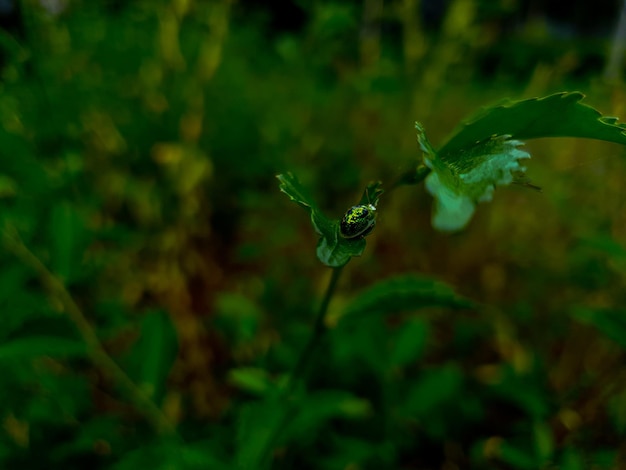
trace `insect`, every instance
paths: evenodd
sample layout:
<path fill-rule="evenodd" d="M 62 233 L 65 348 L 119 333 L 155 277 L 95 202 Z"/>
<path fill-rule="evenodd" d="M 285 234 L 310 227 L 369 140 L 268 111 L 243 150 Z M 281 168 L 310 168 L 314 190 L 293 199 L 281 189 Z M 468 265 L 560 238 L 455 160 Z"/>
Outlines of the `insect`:
<path fill-rule="evenodd" d="M 340 225 L 340 233 L 343 238 L 350 239 L 363 238 L 372 232 L 376 223 L 376 207 L 371 204 L 353 206 L 347 210 L 342 219 Z"/>

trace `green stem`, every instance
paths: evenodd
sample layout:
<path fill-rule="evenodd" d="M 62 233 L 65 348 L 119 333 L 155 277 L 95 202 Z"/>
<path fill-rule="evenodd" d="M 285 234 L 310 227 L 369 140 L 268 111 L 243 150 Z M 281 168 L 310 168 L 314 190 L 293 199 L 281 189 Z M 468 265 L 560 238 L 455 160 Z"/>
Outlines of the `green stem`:
<path fill-rule="evenodd" d="M 416 185 L 423 181 L 428 175 L 432 171 L 424 165 L 419 165 L 416 169 L 412 168 L 404 173 L 398 178 L 387 192 L 396 189 L 401 186 L 410 185 Z"/>
<path fill-rule="evenodd" d="M 152 400 L 147 393 L 138 386 L 132 380 L 107 352 L 101 343 L 94 329 L 65 286 L 19 238 L 14 228 L 10 236 L 5 230 L 2 237 L 5 246 L 26 265 L 36 272 L 49 293 L 57 299 L 63 307 L 66 314 L 74 324 L 86 345 L 89 356 L 96 367 L 127 393 L 128 397 L 158 433 L 178 437 L 174 426 L 163 412 Z"/>
<path fill-rule="evenodd" d="M 288 393 L 292 393 L 300 378 L 306 378 L 307 369 L 315 351 L 326 330 L 325 320 L 329 304 L 335 291 L 338 281 L 342 271 L 343 267 L 338 267 L 332 269 L 332 274 L 317 315 L 315 321 L 312 332 L 306 345 L 302 351 L 290 376 L 288 384 L 286 389 Z"/>
<path fill-rule="evenodd" d="M 307 343 L 300 354 L 284 391 L 284 398 L 288 399 L 295 389 L 299 381 L 306 378 L 308 367 L 320 341 L 326 331 L 325 320 L 329 305 L 335 291 L 343 267 L 333 268 L 331 278 L 327 287 L 319 310 L 316 317 L 312 332 Z M 264 449 L 260 457 L 260 468 L 264 468 L 267 463 L 283 428 L 290 422 L 297 410 L 296 405 L 293 401 L 287 401 L 284 415 L 276 428 L 272 430 L 271 436 L 267 441 Z"/>

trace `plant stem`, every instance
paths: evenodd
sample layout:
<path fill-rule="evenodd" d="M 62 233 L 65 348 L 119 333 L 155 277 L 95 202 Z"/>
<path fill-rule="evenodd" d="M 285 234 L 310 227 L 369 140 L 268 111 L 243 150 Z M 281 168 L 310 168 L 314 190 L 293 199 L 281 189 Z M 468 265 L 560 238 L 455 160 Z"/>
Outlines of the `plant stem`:
<path fill-rule="evenodd" d="M 340 276 L 342 271 L 343 267 L 332 268 L 332 274 L 314 323 L 313 330 L 306 345 L 302 351 L 290 376 L 288 384 L 286 389 L 288 393 L 292 392 L 297 384 L 298 380 L 306 376 L 307 368 L 318 344 L 327 329 L 324 324 L 330 301 L 334 293 Z"/>
<path fill-rule="evenodd" d="M 135 384 L 132 380 L 104 349 L 95 331 L 65 286 L 19 238 L 15 230 L 10 230 L 14 233 L 11 237 L 4 230 L 2 236 L 5 246 L 26 265 L 35 271 L 46 288 L 62 305 L 67 315 L 74 324 L 86 345 L 88 353 L 95 365 L 107 376 L 125 391 L 131 401 L 158 433 L 177 436 L 175 427 L 163 412 L 152 400 L 145 391 Z"/>
<path fill-rule="evenodd" d="M 424 165 L 420 165 L 416 168 L 412 168 L 400 175 L 387 192 L 389 192 L 401 186 L 410 185 L 416 185 L 423 181 L 428 175 L 432 171 Z"/>
<path fill-rule="evenodd" d="M 331 278 L 327 287 L 314 323 L 313 329 L 307 343 L 299 356 L 295 366 L 291 373 L 287 384 L 284 390 L 284 398 L 288 399 L 295 389 L 299 380 L 305 378 L 310 361 L 318 345 L 326 330 L 325 324 L 324 324 L 329 305 L 336 288 L 343 267 L 332 268 Z M 280 421 L 279 425 L 272 431 L 271 436 L 267 441 L 264 449 L 260 456 L 259 467 L 264 468 L 277 441 L 283 428 L 290 422 L 297 410 L 296 405 L 293 401 L 286 401 L 286 407 L 284 415 Z"/>

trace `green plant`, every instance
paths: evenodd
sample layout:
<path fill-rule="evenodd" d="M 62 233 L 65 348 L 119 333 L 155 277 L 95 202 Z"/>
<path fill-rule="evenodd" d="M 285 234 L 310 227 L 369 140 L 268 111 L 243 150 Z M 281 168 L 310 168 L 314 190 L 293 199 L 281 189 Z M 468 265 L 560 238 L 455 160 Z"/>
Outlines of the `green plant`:
<path fill-rule="evenodd" d="M 435 199 L 432 221 L 434 228 L 443 231 L 459 231 L 469 223 L 477 203 L 491 200 L 496 187 L 516 183 L 538 189 L 525 176 L 520 160 L 531 158 L 528 153 L 520 149 L 524 140 L 542 137 L 583 137 L 626 145 L 626 126 L 613 118 L 602 117 L 598 111 L 580 102 L 584 96 L 576 91 L 516 102 L 508 101 L 485 109 L 459 126 L 446 143 L 436 151 L 427 139 L 423 126 L 417 122 L 418 142 L 423 154 L 411 170 L 401 176 L 394 187 L 417 184 L 424 180 L 429 192 Z M 241 419 L 245 422 L 240 441 L 245 443 L 239 451 L 240 468 L 260 468 L 267 465 L 274 451 L 282 445 L 295 446 L 307 426 L 315 427 L 336 416 L 355 417 L 368 413 L 368 404 L 345 392 L 322 392 L 323 400 L 318 405 L 319 393 L 307 388 L 307 370 L 327 332 L 326 316 L 342 270 L 352 257 L 363 255 L 366 239 L 375 223 L 374 213 L 366 230 L 360 230 L 356 236 L 345 237 L 344 225 L 356 208 L 349 208 L 341 222 L 325 216 L 292 173 L 277 175 L 282 193 L 309 212 L 313 228 L 318 236 L 317 255 L 319 260 L 333 271 L 308 339 L 293 369 L 284 379 L 274 384 L 258 370 L 242 370 L 233 372 L 233 380 L 241 386 L 260 393 L 264 401 L 249 405 Z M 341 322 L 361 321 L 370 316 L 387 316 L 395 312 L 413 311 L 427 307 L 443 307 L 453 309 L 476 307 L 445 285 L 421 277 L 404 276 L 381 281 L 355 298 L 339 317 Z M 454 393 L 462 380 L 458 370 L 443 368 L 422 380 L 413 395 L 415 410 L 428 414 L 445 393 Z M 498 445 L 497 457 L 519 468 L 538 468 L 554 457 L 551 431 L 540 420 L 535 423 L 536 453 L 530 456 L 509 444 Z M 409 322 L 389 358 L 393 365 L 402 365 L 415 358 L 423 345 L 425 324 Z M 383 193 L 381 182 L 367 185 L 357 207 L 370 207 L 375 212 Z M 565 468 L 578 469 L 576 458 L 565 452 L 562 462 Z M 391 465 L 394 456 L 383 454 L 384 465 Z"/>

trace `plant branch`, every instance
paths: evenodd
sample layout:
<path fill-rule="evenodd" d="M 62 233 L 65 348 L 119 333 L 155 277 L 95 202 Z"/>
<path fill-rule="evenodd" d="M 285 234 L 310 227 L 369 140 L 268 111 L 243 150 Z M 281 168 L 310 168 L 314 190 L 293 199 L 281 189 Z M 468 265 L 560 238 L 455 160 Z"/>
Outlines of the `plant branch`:
<path fill-rule="evenodd" d="M 59 300 L 67 315 L 74 324 L 86 345 L 88 353 L 95 365 L 107 376 L 125 391 L 131 401 L 158 433 L 177 436 L 175 427 L 161 410 L 152 400 L 145 391 L 136 384 L 131 379 L 106 351 L 100 341 L 95 331 L 65 286 L 19 238 L 15 230 L 10 230 L 14 233 L 10 236 L 5 229 L 2 236 L 5 247 L 23 262 L 37 273 L 41 281 L 50 293 Z"/>
<path fill-rule="evenodd" d="M 288 384 L 286 389 L 288 393 L 292 392 L 297 384 L 298 380 L 306 376 L 307 368 L 318 344 L 327 329 L 324 324 L 330 301 L 334 293 L 343 268 L 342 266 L 337 268 L 332 268 L 332 274 L 314 323 L 313 330 L 306 345 L 302 351 L 290 376 Z"/>
<path fill-rule="evenodd" d="M 287 400 L 295 389 L 299 380 L 306 377 L 308 367 L 319 342 L 327 329 L 324 324 L 329 305 L 336 288 L 343 267 L 337 268 L 332 268 L 332 274 L 314 323 L 313 329 L 307 343 L 300 354 L 286 386 L 284 390 L 284 396 Z M 283 428 L 290 422 L 296 412 L 296 403 L 293 401 L 286 401 L 286 410 L 278 426 L 272 431 L 271 436 L 268 440 L 263 451 L 260 455 L 260 468 L 264 468 L 277 441 Z"/>

